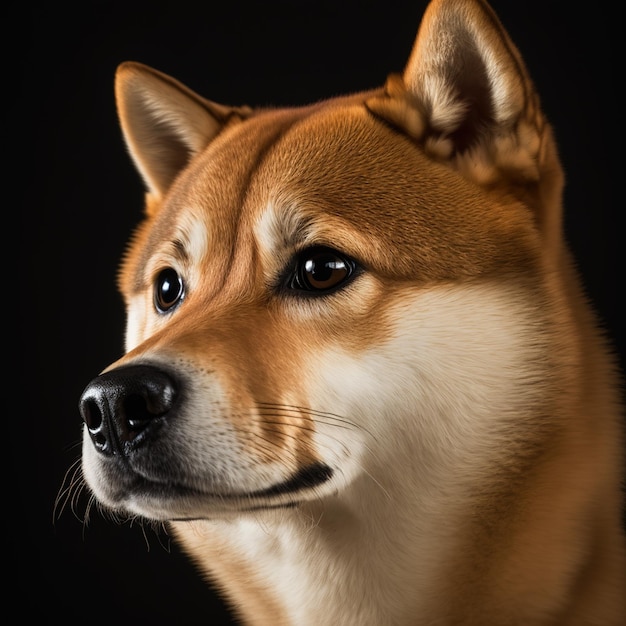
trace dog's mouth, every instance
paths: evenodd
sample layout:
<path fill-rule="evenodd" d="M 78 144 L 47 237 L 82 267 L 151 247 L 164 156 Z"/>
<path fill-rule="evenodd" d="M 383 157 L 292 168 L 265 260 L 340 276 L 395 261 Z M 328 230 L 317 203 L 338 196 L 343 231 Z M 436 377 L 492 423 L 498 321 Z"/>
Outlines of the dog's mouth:
<path fill-rule="evenodd" d="M 265 510 L 293 508 L 306 501 L 321 497 L 320 488 L 331 480 L 334 473 L 331 467 L 321 462 L 316 462 L 298 470 L 285 480 L 273 484 L 266 488 L 249 490 L 204 488 L 197 484 L 190 486 L 185 478 L 164 480 L 153 476 L 147 476 L 135 471 L 125 462 L 122 467 L 116 463 L 100 467 L 94 484 L 93 476 L 90 482 L 99 499 L 113 510 L 160 521 L 189 521 L 195 519 L 209 519 L 231 514 L 251 513 Z"/>

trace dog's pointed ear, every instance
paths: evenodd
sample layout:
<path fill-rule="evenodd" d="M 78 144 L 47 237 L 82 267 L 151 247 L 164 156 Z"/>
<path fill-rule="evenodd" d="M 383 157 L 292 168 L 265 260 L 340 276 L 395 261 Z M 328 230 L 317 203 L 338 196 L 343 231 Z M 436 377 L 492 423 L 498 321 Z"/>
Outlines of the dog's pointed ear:
<path fill-rule="evenodd" d="M 222 106 L 204 99 L 174 79 L 152 68 L 136 62 L 125 62 L 118 67 L 115 78 L 115 92 L 118 114 L 125 142 L 135 165 L 153 199 L 159 200 L 191 158 L 205 147 L 233 117 L 244 117 L 250 113 L 249 109 Z"/>
<path fill-rule="evenodd" d="M 509 131 L 534 103 L 531 99 L 533 89 L 520 55 L 491 8 L 481 0 L 434 0 L 426 10 L 412 51 L 402 78 L 408 90 L 418 98 L 431 128 L 453 141 L 454 152 L 461 152 L 477 144 L 484 135 Z"/>
<path fill-rule="evenodd" d="M 457 170 L 465 177 L 483 186 L 501 185 L 516 195 L 535 211 L 537 222 L 548 236 L 557 236 L 560 228 L 563 175 L 552 131 L 543 114 L 538 97 L 521 56 L 492 9 L 482 0 L 432 0 L 424 15 L 410 56 L 402 76 L 390 76 L 382 94 L 368 101 L 367 106 L 374 113 L 401 129 L 422 145 L 427 154 Z"/>

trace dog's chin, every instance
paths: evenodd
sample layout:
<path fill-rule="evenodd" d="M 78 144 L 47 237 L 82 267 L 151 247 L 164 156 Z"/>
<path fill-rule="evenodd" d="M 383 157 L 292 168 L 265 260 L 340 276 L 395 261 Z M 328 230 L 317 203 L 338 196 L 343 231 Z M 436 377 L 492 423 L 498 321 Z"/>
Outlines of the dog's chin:
<path fill-rule="evenodd" d="M 333 469 L 319 462 L 302 468 L 284 479 L 262 488 L 248 489 L 231 486 L 227 489 L 210 487 L 204 488 L 196 478 L 185 480 L 184 475 L 176 480 L 147 477 L 135 471 L 127 464 L 112 459 L 108 462 L 83 463 L 83 472 L 88 485 L 100 503 L 106 508 L 118 515 L 133 517 L 137 516 L 154 521 L 184 521 L 225 518 L 264 511 L 281 510 L 298 507 L 303 502 L 319 499 L 336 491 L 333 481 Z"/>
<path fill-rule="evenodd" d="M 174 516 L 174 515 L 154 521 L 173 522 L 213 521 L 218 519 L 225 520 L 244 517 L 248 514 L 252 514 L 256 517 L 259 513 L 280 511 L 297 509 L 302 505 L 309 501 L 309 498 L 304 498 L 281 503 L 258 503 L 254 505 L 243 501 L 230 510 L 218 510 L 214 508 L 209 512 L 202 511 L 195 515 Z M 320 497 L 316 495 L 316 499 Z"/>
<path fill-rule="evenodd" d="M 260 512 L 286 510 L 296 508 L 313 496 L 306 494 L 281 498 L 282 502 L 272 498 L 267 500 L 252 497 L 209 494 L 200 492 L 193 492 L 173 486 L 166 490 L 156 489 L 149 485 L 145 485 L 141 491 L 127 493 L 118 498 L 115 503 L 111 502 L 108 506 L 118 517 L 139 517 L 150 521 L 161 522 L 230 519 Z M 159 495 L 155 495 L 155 491 L 159 491 Z"/>

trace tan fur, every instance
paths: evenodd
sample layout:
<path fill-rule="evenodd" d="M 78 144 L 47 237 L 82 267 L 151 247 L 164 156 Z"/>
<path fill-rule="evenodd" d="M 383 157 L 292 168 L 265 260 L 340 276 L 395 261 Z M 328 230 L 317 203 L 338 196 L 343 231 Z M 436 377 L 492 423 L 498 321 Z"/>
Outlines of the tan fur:
<path fill-rule="evenodd" d="M 618 626 L 626 621 L 626 550 L 622 520 L 623 436 L 616 367 L 581 287 L 563 237 L 561 201 L 563 178 L 554 139 L 520 55 L 489 6 L 480 0 L 433 0 L 427 9 L 403 75 L 392 75 L 382 88 L 294 109 L 254 109 L 213 104 L 156 70 L 129 61 L 118 68 L 115 93 L 128 150 L 147 187 L 145 218 L 135 233 L 120 270 L 119 285 L 128 309 L 127 353 L 87 387 L 81 403 L 86 424 L 82 472 L 101 505 L 123 514 L 164 521 L 212 585 L 218 587 L 246 624 L 259 626 L 514 625 Z M 321 246 L 335 251 L 333 278 L 354 260 L 356 273 L 333 291 L 312 294 L 293 282 L 297 259 L 311 258 Z M 154 303 L 172 296 L 177 275 L 184 281 L 184 297 L 162 313 Z"/>

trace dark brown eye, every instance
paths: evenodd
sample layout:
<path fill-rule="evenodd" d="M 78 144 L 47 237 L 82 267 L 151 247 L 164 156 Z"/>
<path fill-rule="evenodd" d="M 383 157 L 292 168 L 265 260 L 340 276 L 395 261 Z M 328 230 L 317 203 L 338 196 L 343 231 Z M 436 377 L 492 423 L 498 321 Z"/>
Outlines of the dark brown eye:
<path fill-rule="evenodd" d="M 181 302 L 184 295 L 184 284 L 182 279 L 178 273 L 172 268 L 165 268 L 157 275 L 154 287 L 154 303 L 158 312 L 165 313 L 169 311 Z"/>
<path fill-rule="evenodd" d="M 329 292 L 338 288 L 352 276 L 356 267 L 356 263 L 345 255 L 327 247 L 313 247 L 303 251 L 297 256 L 295 271 L 289 285 L 293 289 L 320 293 Z"/>

